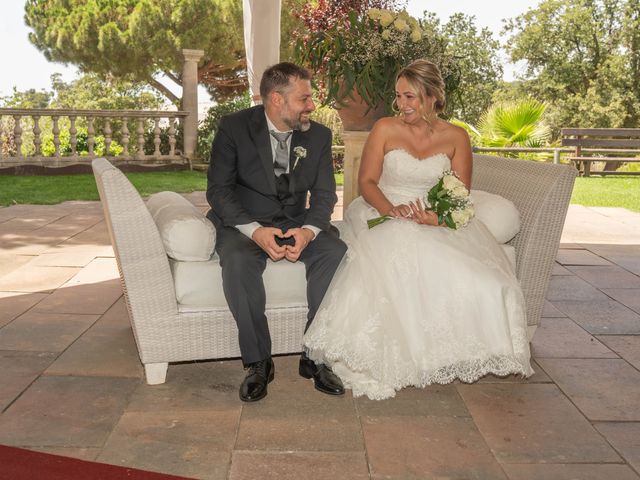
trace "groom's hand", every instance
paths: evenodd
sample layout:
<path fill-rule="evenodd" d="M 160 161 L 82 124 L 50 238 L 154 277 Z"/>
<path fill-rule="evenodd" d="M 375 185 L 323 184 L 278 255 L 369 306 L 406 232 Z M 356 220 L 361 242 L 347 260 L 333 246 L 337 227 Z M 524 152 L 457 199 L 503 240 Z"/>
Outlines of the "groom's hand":
<path fill-rule="evenodd" d="M 284 238 L 294 237 L 295 241 L 295 246 L 285 245 L 286 251 L 285 256 L 288 261 L 295 262 L 297 261 L 301 253 L 308 244 L 314 239 L 315 235 L 312 231 L 306 228 L 291 228 L 284 234 Z"/>
<path fill-rule="evenodd" d="M 254 232 L 252 236 L 253 241 L 265 251 L 273 261 L 278 261 L 285 257 L 286 251 L 285 246 L 278 245 L 275 239 L 276 236 L 281 238 L 285 237 L 281 229 L 270 227 L 259 227 Z"/>

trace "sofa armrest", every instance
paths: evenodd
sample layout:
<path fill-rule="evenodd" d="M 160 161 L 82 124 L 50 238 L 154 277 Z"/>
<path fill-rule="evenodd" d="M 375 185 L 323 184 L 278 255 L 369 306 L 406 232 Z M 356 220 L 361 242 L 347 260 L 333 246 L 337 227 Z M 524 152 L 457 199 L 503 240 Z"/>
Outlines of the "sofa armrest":
<path fill-rule="evenodd" d="M 105 159 L 99 158 L 92 161 L 92 167 L 104 211 L 105 218 L 118 266 L 124 294 L 137 345 L 143 363 L 147 363 L 145 356 L 155 355 L 155 351 L 163 346 L 155 340 L 161 337 L 164 324 L 174 322 L 178 312 L 176 297 L 168 259 L 158 230 L 144 202 L 135 188 L 120 170 L 116 168 Z"/>
<path fill-rule="evenodd" d="M 476 189 L 483 190 L 500 195 L 512 201 L 519 210 L 521 218 L 521 230 L 509 243 L 516 248 L 517 276 L 520 281 L 526 301 L 527 313 L 527 321 L 531 331 L 538 324 L 542 311 L 547 288 L 556 257 L 561 235 L 576 175 L 576 169 L 569 166 L 506 158 L 478 154 L 474 154 L 472 186 Z"/>

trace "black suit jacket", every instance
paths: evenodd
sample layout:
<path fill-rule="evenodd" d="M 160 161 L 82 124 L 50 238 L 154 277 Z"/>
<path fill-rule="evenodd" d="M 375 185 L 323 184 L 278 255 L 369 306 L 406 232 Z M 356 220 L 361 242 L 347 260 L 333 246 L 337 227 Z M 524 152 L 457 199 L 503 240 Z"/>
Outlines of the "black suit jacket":
<path fill-rule="evenodd" d="M 289 184 L 285 195 L 277 190 L 270 139 L 263 106 L 257 106 L 222 117 L 213 143 L 208 174 L 207 199 L 211 209 L 207 215 L 216 227 L 241 225 L 256 221 L 264 225 L 269 225 L 284 217 L 300 225 L 309 224 L 329 232 L 331 215 L 337 199 L 331 152 L 332 135 L 329 129 L 315 122 L 311 122 L 311 127 L 307 132 L 294 131 L 291 138 Z M 306 158 L 301 158 L 293 171 L 293 166 L 296 156 L 294 150 L 298 145 L 306 149 Z M 306 201 L 310 191 L 309 209 Z"/>

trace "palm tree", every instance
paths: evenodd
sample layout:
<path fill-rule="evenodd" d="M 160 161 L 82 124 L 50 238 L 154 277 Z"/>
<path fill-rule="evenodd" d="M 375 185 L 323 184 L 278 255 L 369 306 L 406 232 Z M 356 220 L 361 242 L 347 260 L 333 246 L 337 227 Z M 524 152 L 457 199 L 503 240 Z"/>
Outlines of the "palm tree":
<path fill-rule="evenodd" d="M 464 128 L 469 134 L 474 145 L 489 147 L 541 147 L 547 144 L 551 135 L 549 127 L 543 123 L 542 118 L 547 105 L 534 99 L 529 98 L 521 100 L 494 104 L 483 114 L 477 127 L 455 119 L 451 122 Z"/>

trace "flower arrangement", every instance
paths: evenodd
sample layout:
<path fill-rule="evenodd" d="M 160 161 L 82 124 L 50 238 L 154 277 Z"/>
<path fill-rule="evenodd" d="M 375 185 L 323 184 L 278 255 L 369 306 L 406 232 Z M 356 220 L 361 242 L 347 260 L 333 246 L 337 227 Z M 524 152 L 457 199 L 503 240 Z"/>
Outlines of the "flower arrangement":
<path fill-rule="evenodd" d="M 437 214 L 439 224 L 443 224 L 452 229 L 457 229 L 465 227 L 474 216 L 475 212 L 466 187 L 453 171 L 445 171 L 442 175 L 437 183 L 429 190 L 423 198 L 426 210 L 430 210 Z M 387 215 L 371 219 L 367 221 L 368 227 L 370 229 L 393 218 L 395 218 Z"/>
<path fill-rule="evenodd" d="M 324 103 L 342 107 L 345 100 L 354 90 L 371 109 L 384 105 L 387 113 L 391 113 L 391 103 L 395 94 L 395 76 L 400 69 L 418 58 L 427 58 L 439 65 L 446 82 L 450 83 L 454 60 L 446 52 L 446 39 L 437 33 L 437 25 L 433 19 L 419 20 L 409 15 L 405 10 L 397 11 L 381 8 L 370 8 L 363 11 L 352 10 L 324 28 L 306 32 L 296 42 L 296 60 L 312 69 L 320 79 L 319 85 L 324 97 Z"/>

